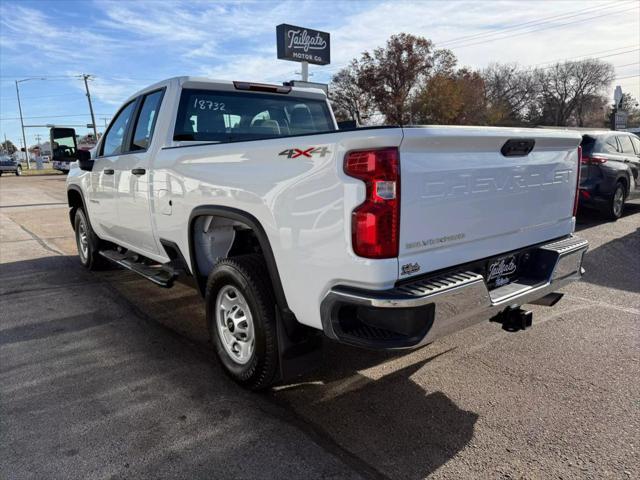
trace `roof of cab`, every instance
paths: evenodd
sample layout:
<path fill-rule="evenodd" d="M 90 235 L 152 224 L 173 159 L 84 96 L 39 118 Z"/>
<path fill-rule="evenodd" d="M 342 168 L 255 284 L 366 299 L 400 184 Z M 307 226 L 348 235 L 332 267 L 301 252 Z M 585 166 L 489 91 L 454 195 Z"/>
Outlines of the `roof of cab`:
<path fill-rule="evenodd" d="M 236 89 L 234 81 L 226 80 L 212 79 L 204 77 L 186 76 L 177 76 L 160 81 L 153 84 L 140 90 L 126 100 L 127 102 L 136 97 L 149 91 L 169 86 L 174 83 L 181 87 L 220 89 L 231 91 Z M 320 89 L 296 87 L 291 87 L 290 93 L 286 94 L 302 97 L 311 98 L 326 99 L 326 93 Z M 251 93 L 262 94 L 265 92 L 252 91 Z M 243 82 L 244 83 L 255 83 L 264 84 L 260 82 Z M 282 85 L 273 84 L 281 88 Z"/>

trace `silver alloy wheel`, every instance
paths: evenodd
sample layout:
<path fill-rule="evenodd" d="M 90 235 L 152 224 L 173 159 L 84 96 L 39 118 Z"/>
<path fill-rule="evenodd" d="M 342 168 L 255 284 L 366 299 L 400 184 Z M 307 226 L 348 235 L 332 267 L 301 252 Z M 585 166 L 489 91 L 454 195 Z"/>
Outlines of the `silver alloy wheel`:
<path fill-rule="evenodd" d="M 85 223 L 85 220 L 81 217 L 76 234 L 77 244 L 79 254 L 82 262 L 84 263 L 88 260 L 89 244 L 87 230 Z"/>
<path fill-rule="evenodd" d="M 224 285 L 217 294 L 215 306 L 215 320 L 220 340 L 230 358 L 238 364 L 245 364 L 251 359 L 255 346 L 254 326 L 250 309 L 246 300 L 240 291 L 232 285 Z"/>
<path fill-rule="evenodd" d="M 613 212 L 616 217 L 620 217 L 624 202 L 624 190 L 622 186 L 618 186 L 614 193 L 613 204 Z"/>

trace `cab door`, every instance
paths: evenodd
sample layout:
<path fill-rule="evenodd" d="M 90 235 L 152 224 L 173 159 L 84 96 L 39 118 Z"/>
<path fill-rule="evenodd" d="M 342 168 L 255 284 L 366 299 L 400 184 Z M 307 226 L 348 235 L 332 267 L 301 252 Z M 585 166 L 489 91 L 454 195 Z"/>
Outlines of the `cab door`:
<path fill-rule="evenodd" d="M 123 151 L 123 147 L 135 110 L 136 102 L 132 101 L 123 106 L 114 118 L 107 130 L 99 146 L 91 173 L 91 183 L 88 194 L 88 203 L 89 217 L 93 228 L 100 237 L 111 240 L 118 240 L 119 236 L 116 203 L 116 164 Z"/>
<path fill-rule="evenodd" d="M 119 234 L 123 244 L 129 245 L 143 254 L 147 254 L 153 257 L 160 254 L 160 249 L 155 237 L 151 215 L 150 200 L 153 193 L 150 168 L 152 163 L 151 145 L 153 140 L 153 133 L 164 92 L 163 89 L 144 94 L 139 98 L 134 115 L 135 120 L 126 141 L 126 153 L 118 157 L 115 167 L 116 174 L 117 206 L 117 211 Z"/>

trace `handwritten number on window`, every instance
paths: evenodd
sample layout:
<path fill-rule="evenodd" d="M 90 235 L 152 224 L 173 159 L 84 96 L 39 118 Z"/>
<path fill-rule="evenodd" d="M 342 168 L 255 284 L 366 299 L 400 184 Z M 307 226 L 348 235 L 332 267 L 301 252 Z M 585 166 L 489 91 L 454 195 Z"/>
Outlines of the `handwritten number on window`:
<path fill-rule="evenodd" d="M 193 108 L 195 109 L 204 110 L 221 111 L 225 111 L 225 103 L 220 102 L 216 102 L 209 100 L 204 100 L 196 98 L 194 99 Z"/>

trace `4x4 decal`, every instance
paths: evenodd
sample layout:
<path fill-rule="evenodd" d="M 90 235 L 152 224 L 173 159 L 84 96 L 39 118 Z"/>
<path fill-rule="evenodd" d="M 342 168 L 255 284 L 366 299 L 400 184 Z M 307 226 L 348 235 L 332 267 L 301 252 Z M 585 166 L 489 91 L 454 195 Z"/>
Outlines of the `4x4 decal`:
<path fill-rule="evenodd" d="M 292 158 L 305 157 L 312 158 L 315 156 L 323 157 L 332 152 L 326 147 L 311 147 L 304 149 L 294 148 L 285 150 L 279 153 L 279 156 L 285 156 L 288 158 Z"/>

